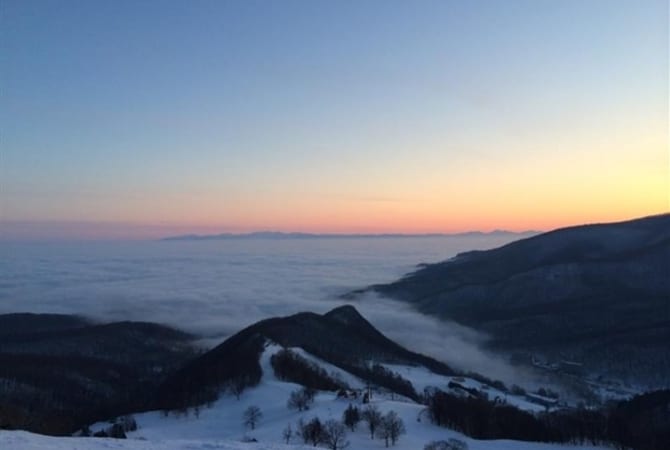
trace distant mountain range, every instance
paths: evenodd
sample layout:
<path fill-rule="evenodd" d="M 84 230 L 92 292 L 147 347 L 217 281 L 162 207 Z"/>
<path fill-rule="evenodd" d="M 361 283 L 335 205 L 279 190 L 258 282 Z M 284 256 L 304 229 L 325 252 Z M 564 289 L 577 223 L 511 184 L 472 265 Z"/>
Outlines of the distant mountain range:
<path fill-rule="evenodd" d="M 243 239 L 327 239 L 350 238 L 423 238 L 446 237 L 465 237 L 488 236 L 503 236 L 508 235 L 525 236 L 534 235 L 541 232 L 528 230 L 529 231 L 516 232 L 504 230 L 494 230 L 490 232 L 473 231 L 458 233 L 436 233 L 414 234 L 392 233 L 370 234 L 360 234 L 314 233 L 290 232 L 263 231 L 247 233 L 225 233 L 209 235 L 204 235 L 192 234 L 173 236 L 162 238 L 163 241 L 210 240 Z"/>
<path fill-rule="evenodd" d="M 458 322 L 491 335 L 490 346 L 525 358 L 538 357 L 551 361 L 569 360 L 580 363 L 587 370 L 628 380 L 632 382 L 666 386 L 670 384 L 670 251 L 670 213 L 623 222 L 569 227 L 520 240 L 492 250 L 466 252 L 446 261 L 425 266 L 393 283 L 373 286 L 363 291 L 371 291 L 410 303 L 422 312 Z"/>

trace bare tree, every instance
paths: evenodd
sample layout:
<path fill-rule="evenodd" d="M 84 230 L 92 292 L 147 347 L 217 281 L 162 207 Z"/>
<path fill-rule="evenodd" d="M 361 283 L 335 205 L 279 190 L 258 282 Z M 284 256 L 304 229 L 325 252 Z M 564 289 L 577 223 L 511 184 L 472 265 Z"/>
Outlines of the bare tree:
<path fill-rule="evenodd" d="M 252 405 L 247 408 L 244 412 L 243 416 L 244 418 L 244 422 L 245 426 L 249 426 L 253 430 L 262 416 L 263 415 L 259 407 Z"/>
<path fill-rule="evenodd" d="M 318 417 L 314 417 L 310 422 L 306 423 L 299 421 L 299 434 L 302 438 L 304 443 L 310 443 L 314 446 L 316 446 L 323 441 L 324 437 L 324 429 L 322 424 Z"/>
<path fill-rule="evenodd" d="M 323 426 L 323 434 L 322 441 L 329 450 L 339 450 L 344 449 L 349 446 L 349 441 L 346 440 L 346 430 L 345 425 L 341 422 L 330 418 Z"/>
<path fill-rule="evenodd" d="M 296 425 L 295 436 L 302 439 L 303 443 L 307 444 L 309 442 L 308 441 L 304 434 L 305 428 L 305 423 L 302 417 L 301 416 L 298 420 Z"/>
<path fill-rule="evenodd" d="M 304 388 L 298 391 L 292 391 L 287 402 L 287 407 L 290 409 L 296 409 L 300 411 L 308 410 L 314 401 L 315 391 L 308 388 Z"/>
<path fill-rule="evenodd" d="M 406 432 L 404 424 L 402 420 L 395 411 L 389 411 L 386 415 L 382 417 L 378 432 L 379 437 L 385 439 L 385 446 L 388 447 L 390 441 L 392 445 L 395 445 L 400 436 Z"/>
<path fill-rule="evenodd" d="M 368 405 L 361 413 L 361 417 L 367 424 L 371 435 L 371 439 L 374 439 L 375 432 L 381 423 L 382 419 L 382 415 L 376 406 L 372 405 Z"/>
<path fill-rule="evenodd" d="M 289 444 L 292 437 L 294 433 L 290 423 L 289 422 L 282 432 L 282 436 L 286 444 Z"/>
<path fill-rule="evenodd" d="M 356 427 L 358 423 L 361 419 L 360 417 L 360 413 L 359 409 L 351 404 L 349 404 L 348 408 L 344 411 L 343 416 L 343 421 L 346 426 L 349 427 L 352 432 L 355 431 Z"/>

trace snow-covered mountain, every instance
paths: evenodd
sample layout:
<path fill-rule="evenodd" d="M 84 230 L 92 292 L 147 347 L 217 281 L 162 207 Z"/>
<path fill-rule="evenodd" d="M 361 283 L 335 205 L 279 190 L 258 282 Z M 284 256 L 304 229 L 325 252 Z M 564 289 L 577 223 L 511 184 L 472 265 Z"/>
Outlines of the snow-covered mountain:
<path fill-rule="evenodd" d="M 376 363 L 390 363 L 422 365 L 437 373 L 455 376 L 456 371 L 444 363 L 401 347 L 378 331 L 350 305 L 344 305 L 325 314 L 303 313 L 264 320 L 246 328 L 203 355 L 189 362 L 169 377 L 161 386 L 157 395 L 157 405 L 162 408 L 175 409 L 213 400 L 222 386 L 240 389 L 257 384 L 262 375 L 259 359 L 265 344 L 271 342 L 287 347 L 301 348 L 305 351 L 364 379 L 417 400 L 419 395 L 412 386 L 384 373 Z M 298 380 L 315 389 L 328 388 L 329 381 L 312 375 L 309 380 Z"/>
<path fill-rule="evenodd" d="M 304 313 L 261 321 L 243 330 L 207 352 L 187 360 L 180 368 L 164 373 L 156 371 L 157 387 L 148 390 L 143 408 L 131 409 L 139 403 L 127 402 L 125 411 L 79 429 L 72 437 L 45 437 L 21 431 L 0 431 L 0 449 L 54 448 L 183 449 L 265 449 L 306 448 L 309 443 L 340 450 L 348 442 L 349 448 L 367 450 L 392 447 L 404 450 L 420 450 L 433 441 L 446 445 L 436 449 L 552 449 L 575 448 L 575 444 L 644 443 L 640 448 L 657 449 L 668 436 L 670 391 L 655 393 L 608 409 L 578 408 L 548 392 L 530 393 L 475 374 L 462 374 L 441 362 L 399 346 L 377 330 L 349 304 L 324 314 Z M 362 417 L 376 415 L 380 421 L 372 433 L 366 420 L 346 422 L 345 410 Z M 0 425 L 14 414 L 11 403 L 0 408 Z M 405 431 L 389 441 L 381 430 L 390 430 L 390 423 Z M 327 438 L 336 432 L 341 433 L 338 443 L 329 447 Z M 22 393 L 30 386 L 14 380 L 13 386 L 22 386 Z M 103 366 L 107 377 L 113 366 Z M 104 436 L 128 437 L 113 440 Z M 332 429 L 329 433 L 316 426 Z"/>
<path fill-rule="evenodd" d="M 395 282 L 369 288 L 379 294 L 408 302 L 422 312 L 471 327 L 493 337 L 489 342 L 491 349 L 524 357 L 529 364 L 533 356 L 558 365 L 563 360 L 578 362 L 584 372 L 654 389 L 670 388 L 670 366 L 667 355 L 670 350 L 670 213 L 622 222 L 574 226 L 519 240 L 491 250 L 466 252 L 444 262 L 427 265 Z"/>
<path fill-rule="evenodd" d="M 289 425 L 295 432 L 300 421 L 307 422 L 316 416 L 324 422 L 330 419 L 341 420 L 345 409 L 351 405 L 362 407 L 361 399 L 339 398 L 337 392 L 318 392 L 308 411 L 290 410 L 286 404 L 291 392 L 301 389 L 301 385 L 279 379 L 274 373 L 272 357 L 285 348 L 275 344 L 267 344 L 259 358 L 263 375 L 256 386 L 246 390 L 237 398 L 230 392 L 208 406 L 183 412 L 170 412 L 154 411 L 134 415 L 138 430 L 128 432 L 126 440 L 75 437 L 67 438 L 46 437 L 25 432 L 0 431 L 0 446 L 3 450 L 62 449 L 117 449 L 140 450 L 167 449 L 276 450 L 314 448 L 303 443 L 301 438 L 295 435 L 287 439 L 284 432 Z M 394 447 L 399 450 L 422 449 L 429 442 L 456 439 L 474 450 L 541 449 L 592 449 L 604 447 L 562 445 L 504 440 L 475 440 L 454 431 L 432 424 L 423 405 L 384 390 L 374 390 L 370 403 L 383 414 L 394 410 L 403 422 L 406 430 Z M 424 368 L 409 366 L 394 366 L 419 387 L 432 383 L 446 389 L 452 377 L 436 375 Z M 362 421 L 354 431 L 348 431 L 345 439 L 351 449 L 369 450 L 386 448 L 384 440 L 379 438 L 373 439 Z M 299 349 L 291 349 L 347 383 L 352 390 L 366 390 L 367 383 Z M 251 406 L 259 406 L 262 416 L 252 431 L 244 422 L 244 412 Z M 91 431 L 95 432 L 111 427 L 107 421 L 91 425 Z M 465 384 L 481 386 L 474 380 L 461 380 Z M 528 404 L 529 409 L 535 409 L 537 405 Z"/>

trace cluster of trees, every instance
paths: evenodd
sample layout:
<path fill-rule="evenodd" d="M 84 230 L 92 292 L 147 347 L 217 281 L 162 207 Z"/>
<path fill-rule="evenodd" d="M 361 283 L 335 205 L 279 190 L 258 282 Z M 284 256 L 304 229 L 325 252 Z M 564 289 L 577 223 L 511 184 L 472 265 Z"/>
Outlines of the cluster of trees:
<path fill-rule="evenodd" d="M 658 391 L 642 395 L 600 410 L 582 408 L 541 413 L 536 415 L 505 405 L 497 405 L 481 398 L 459 397 L 436 390 L 426 394 L 426 402 L 431 420 L 436 424 L 454 429 L 479 439 L 510 439 L 526 441 L 551 442 L 560 442 L 576 444 L 613 444 L 620 448 L 661 449 L 670 441 L 670 390 Z"/>
<path fill-rule="evenodd" d="M 398 440 L 406 431 L 402 420 L 395 411 L 390 411 L 383 415 L 375 406 L 369 405 L 361 411 L 359 408 L 350 404 L 343 414 L 343 421 L 331 419 L 323 423 L 317 416 L 306 422 L 300 419 L 295 430 L 289 423 L 282 433 L 283 440 L 288 444 L 294 436 L 299 438 L 306 444 L 310 444 L 314 446 L 322 445 L 333 450 L 345 449 L 349 444 L 347 437 L 347 428 L 353 432 L 361 421 L 365 421 L 372 440 L 376 437 L 384 440 L 386 447 L 397 444 Z"/>
<path fill-rule="evenodd" d="M 316 392 L 315 390 L 310 388 L 305 387 L 299 390 L 291 392 L 287 401 L 287 407 L 293 410 L 304 411 L 309 409 L 313 403 Z"/>
<path fill-rule="evenodd" d="M 410 381 L 404 378 L 397 373 L 390 370 L 379 364 L 374 364 L 368 376 L 368 380 L 375 384 L 382 386 L 394 392 L 414 400 L 419 400 L 419 397 Z"/>
<path fill-rule="evenodd" d="M 385 440 L 385 447 L 389 447 L 389 442 L 393 445 L 395 445 L 399 439 L 400 435 L 405 434 L 406 430 L 402 420 L 395 411 L 390 411 L 382 417 L 378 433 L 379 437 Z"/>
<path fill-rule="evenodd" d="M 322 444 L 328 448 L 334 450 L 340 450 L 346 448 L 349 444 L 346 438 L 346 429 L 344 424 L 336 420 L 328 420 L 323 424 L 317 416 L 306 423 L 300 420 L 296 431 L 295 432 L 289 423 L 282 433 L 282 437 L 288 445 L 294 435 L 300 437 L 305 444 L 309 443 L 315 446 Z M 243 414 L 244 424 L 254 430 L 263 415 L 259 407 L 254 405 L 247 408 Z"/>
<path fill-rule="evenodd" d="M 564 442 L 582 443 L 588 441 L 595 443 L 599 441 L 598 436 L 599 424 L 595 417 L 589 418 L 581 417 L 573 424 L 556 414 L 537 416 L 508 405 L 497 405 L 482 398 L 474 397 L 459 397 L 437 390 L 426 397 L 430 418 L 436 424 L 454 429 L 479 439 L 510 439 L 527 441 Z M 579 430 L 575 429 L 577 423 L 590 425 Z M 550 416 L 554 421 L 547 420 Z"/>
<path fill-rule="evenodd" d="M 361 419 L 360 410 L 356 407 L 350 404 L 347 408 L 343 413 L 343 422 L 352 432 L 355 431 L 357 426 Z"/>
<path fill-rule="evenodd" d="M 376 406 L 368 405 L 361 413 L 362 420 L 366 422 L 368 430 L 370 434 L 371 439 L 374 439 L 376 433 L 381 424 L 383 416 Z"/>
<path fill-rule="evenodd" d="M 343 414 L 343 422 L 353 432 L 361 420 L 366 423 L 371 439 L 377 437 L 384 440 L 386 447 L 396 444 L 400 436 L 406 432 L 404 424 L 402 420 L 395 411 L 390 411 L 383 415 L 375 405 L 367 405 L 362 411 L 350 404 Z"/>
<path fill-rule="evenodd" d="M 347 384 L 332 374 L 328 374 L 325 370 L 297 353 L 288 349 L 283 349 L 271 356 L 271 363 L 274 372 L 278 379 L 297 383 L 312 389 L 331 391 L 349 389 Z M 378 386 L 416 401 L 421 401 L 421 397 L 416 391 L 410 381 L 404 378 L 399 374 L 388 369 L 380 364 L 374 364 L 370 366 L 362 364 L 353 364 L 349 361 L 340 361 L 336 364 L 346 371 L 366 380 L 371 384 Z"/>
<path fill-rule="evenodd" d="M 666 389 L 640 395 L 628 401 L 619 402 L 608 410 L 608 433 L 611 439 L 618 444 L 620 448 L 629 447 L 647 450 L 666 449 L 670 439 L 670 390 Z"/>
<path fill-rule="evenodd" d="M 297 425 L 297 429 L 294 431 L 290 424 L 283 430 L 282 434 L 284 441 L 288 444 L 293 436 L 300 438 L 304 444 L 310 444 L 314 446 L 323 445 L 332 450 L 342 450 L 349 446 L 349 442 L 347 438 L 346 428 L 342 422 L 332 419 L 323 422 L 317 417 L 316 417 L 305 423 L 301 418 Z"/>
<path fill-rule="evenodd" d="M 499 380 L 495 380 L 475 372 L 466 372 L 465 377 L 473 379 L 483 384 L 488 385 L 502 392 L 509 393 L 510 391 L 507 386 L 503 382 Z M 466 379 L 456 377 L 453 381 L 462 382 Z"/>
<path fill-rule="evenodd" d="M 107 324 L 92 324 L 76 316 L 21 314 L 0 315 L 0 429 L 22 429 L 45 434 L 68 435 L 80 430 L 87 424 L 136 411 L 153 409 L 154 393 L 167 374 L 194 356 L 195 352 L 188 342 L 192 337 L 172 329 L 154 324 L 131 322 Z"/>
<path fill-rule="evenodd" d="M 208 352 L 190 361 L 177 370 L 171 373 L 161 385 L 156 393 L 153 408 L 174 411 L 184 410 L 195 406 L 214 402 L 222 391 L 226 391 L 239 398 L 245 389 L 257 385 L 262 377 L 262 370 L 259 363 L 260 356 L 264 349 L 265 339 L 250 329 L 246 329 L 225 341 L 221 344 Z"/>
<path fill-rule="evenodd" d="M 150 379 L 142 366 L 130 367 L 99 359 L 63 355 L 5 354 L 0 352 L 0 429 L 22 429 L 45 434 L 66 435 L 77 431 L 87 424 L 146 408 L 160 376 Z"/>
<path fill-rule="evenodd" d="M 366 365 L 352 364 L 348 362 L 338 363 L 339 367 L 361 379 L 366 380 L 371 384 L 387 389 L 392 392 L 402 395 L 417 402 L 421 402 L 422 397 L 418 394 L 409 380 L 405 379 L 397 373 L 390 370 L 379 364 L 375 364 L 370 367 Z"/>
<path fill-rule="evenodd" d="M 312 389 L 331 391 L 344 390 L 349 388 L 347 384 L 333 375 L 328 373 L 322 368 L 293 351 L 286 349 L 282 349 L 273 355 L 270 360 L 274 372 L 278 379 L 293 382 Z M 370 366 L 348 362 L 339 362 L 339 366 L 348 372 L 366 380 L 370 383 L 419 402 L 422 398 L 415 390 L 411 382 L 397 373 L 390 370 L 380 364 Z"/>
<path fill-rule="evenodd" d="M 346 389 L 349 387 L 344 382 L 329 374 L 322 368 L 293 351 L 286 349 L 282 349 L 273 355 L 270 361 L 277 379 L 293 382 L 308 387 L 319 390 L 334 391 L 341 389 Z"/>
<path fill-rule="evenodd" d="M 394 372 L 379 364 L 369 366 L 363 357 L 369 358 L 369 353 L 361 352 L 360 345 L 353 349 L 346 338 L 353 330 L 348 329 L 342 334 L 333 334 L 332 330 L 324 330 L 321 336 L 321 343 L 315 342 L 313 338 L 301 337 L 299 346 L 309 353 L 319 357 L 353 375 L 368 382 L 416 401 L 420 401 L 421 397 L 416 392 L 411 382 Z M 332 391 L 347 388 L 346 383 L 292 351 L 285 349 L 276 353 L 271 359 L 274 372 L 279 379 L 295 382 L 299 384 L 321 390 L 328 390 Z M 365 335 L 372 341 L 381 339 L 389 354 L 396 352 L 404 354 L 411 360 L 417 360 L 434 369 L 438 373 L 453 375 L 453 371 L 443 364 L 421 355 L 411 353 L 385 338 L 381 338 L 376 334 L 376 330 L 372 329 L 374 333 L 370 336 Z M 283 339 L 274 339 L 279 343 Z M 407 361 L 402 358 L 398 361 Z M 363 340 L 356 343 L 367 342 Z"/>
<path fill-rule="evenodd" d="M 659 391 L 642 395 L 628 401 L 623 401 L 600 410 L 582 408 L 533 414 L 508 405 L 495 404 L 480 397 L 463 397 L 437 390 L 425 391 L 425 401 L 430 419 L 436 424 L 454 429 L 479 439 L 507 439 L 542 442 L 559 442 L 577 444 L 612 444 L 619 448 L 637 448 L 645 450 L 663 449 L 670 440 L 670 390 Z M 349 446 L 346 437 L 347 429 L 355 432 L 360 423 L 364 423 L 371 439 L 383 439 L 386 447 L 394 445 L 405 431 L 404 423 L 393 410 L 383 414 L 373 403 L 360 408 L 349 403 L 342 416 L 342 421 L 330 420 L 324 423 L 315 417 L 308 422 L 299 422 L 295 431 L 290 425 L 283 431 L 283 438 L 287 443 L 294 437 L 300 437 L 306 444 L 321 445 L 336 450 Z M 304 411 L 312 407 L 316 390 L 309 388 L 302 388 L 291 393 L 287 403 L 288 408 Z M 464 450 L 468 447 L 463 441 L 449 440 L 429 442 L 423 450 Z M 254 430 L 262 416 L 261 410 L 256 406 L 251 406 L 245 410 L 243 419 L 246 426 Z M 135 421 L 123 419 L 105 431 L 107 436 L 123 437 L 127 427 Z"/>

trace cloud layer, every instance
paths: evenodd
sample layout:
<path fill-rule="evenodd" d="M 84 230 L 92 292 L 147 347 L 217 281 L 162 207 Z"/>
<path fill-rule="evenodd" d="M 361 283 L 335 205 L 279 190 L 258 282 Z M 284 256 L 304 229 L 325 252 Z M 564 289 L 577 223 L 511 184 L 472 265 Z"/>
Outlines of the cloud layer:
<path fill-rule="evenodd" d="M 465 250 L 493 247 L 507 242 L 511 237 L 462 237 L 383 239 L 256 240 L 203 242 L 161 242 L 50 244 L 5 244 L 0 258 L 0 313 L 25 311 L 79 314 L 103 321 L 123 320 L 152 321 L 169 324 L 208 337 L 212 343 L 264 318 L 304 311 L 324 312 L 345 302 L 338 295 L 370 284 L 390 281 L 414 269 L 417 263 L 443 260 Z M 391 300 L 369 295 L 353 302 L 361 313 L 391 338 L 412 349 L 429 354 L 458 367 L 509 381 L 515 376 L 514 371 L 500 360 L 481 350 L 482 336 L 472 330 L 457 324 L 442 322 L 415 312 L 407 305 Z"/>

